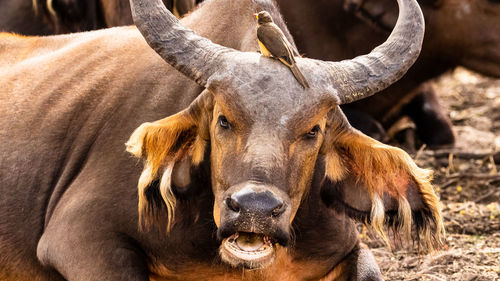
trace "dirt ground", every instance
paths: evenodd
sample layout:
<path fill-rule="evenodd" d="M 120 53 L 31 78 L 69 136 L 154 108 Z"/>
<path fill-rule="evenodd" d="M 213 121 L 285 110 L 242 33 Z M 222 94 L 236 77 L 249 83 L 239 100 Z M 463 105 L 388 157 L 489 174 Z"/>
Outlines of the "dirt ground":
<path fill-rule="evenodd" d="M 489 79 L 461 68 L 454 71 L 433 82 L 439 93 L 443 108 L 447 110 L 453 124 L 457 141 L 456 147 L 452 149 L 429 150 L 424 147 L 416 148 L 412 156 L 421 167 L 432 168 L 435 172 L 434 186 L 441 199 L 444 221 L 447 233 L 445 249 L 431 255 L 420 255 L 410 246 L 401 246 L 390 250 L 368 230 L 368 234 L 362 236 L 363 240 L 371 247 L 386 280 L 462 280 L 467 281 L 500 280 L 500 80 Z"/>

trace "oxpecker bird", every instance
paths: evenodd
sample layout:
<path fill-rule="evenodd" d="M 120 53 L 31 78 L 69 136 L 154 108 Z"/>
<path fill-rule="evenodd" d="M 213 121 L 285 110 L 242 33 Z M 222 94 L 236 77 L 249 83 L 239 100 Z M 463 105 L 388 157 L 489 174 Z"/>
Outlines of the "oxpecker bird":
<path fill-rule="evenodd" d="M 257 30 L 257 34 L 258 42 L 261 54 L 268 57 L 273 57 L 278 59 L 290 69 L 297 80 L 304 88 L 309 88 L 309 85 L 306 79 L 300 71 L 295 61 L 294 54 L 299 54 L 286 38 L 280 28 L 275 24 L 274 24 L 271 15 L 266 11 L 262 11 L 254 15 L 258 21 Z"/>

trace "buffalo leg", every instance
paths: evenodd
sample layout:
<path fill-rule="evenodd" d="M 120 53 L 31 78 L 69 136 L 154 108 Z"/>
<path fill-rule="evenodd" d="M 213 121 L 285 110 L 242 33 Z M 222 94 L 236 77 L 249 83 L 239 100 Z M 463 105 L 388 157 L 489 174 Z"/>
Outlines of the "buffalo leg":
<path fill-rule="evenodd" d="M 86 238 L 81 237 L 77 238 L 57 240 L 61 238 L 57 236 L 43 236 L 38 248 L 38 255 L 40 260 L 44 265 L 55 269 L 68 280 L 96 281 L 100 280 L 105 281 L 110 280 L 144 281 L 149 280 L 149 275 L 146 264 L 143 257 L 135 250 L 133 245 L 128 244 L 122 241 L 117 237 L 109 237 L 100 241 L 99 237 L 95 237 L 90 241 Z"/>
<path fill-rule="evenodd" d="M 52 215 L 38 243 L 37 250 L 37 257 L 44 266 L 55 269 L 67 280 L 76 281 L 113 281 L 117 280 L 126 281 L 144 281 L 149 280 L 149 273 L 145 256 L 138 243 L 133 237 L 137 226 L 135 200 L 124 200 L 120 202 L 118 198 L 135 197 L 133 190 L 129 194 L 124 192 L 119 196 L 115 194 L 104 192 L 111 189 L 104 188 L 100 189 L 81 185 L 74 188 L 68 188 Z M 98 188 L 106 185 L 97 184 Z"/>
<path fill-rule="evenodd" d="M 383 280 L 380 270 L 375 260 L 373 255 L 366 245 L 361 244 L 353 250 L 344 260 L 339 266 L 340 272 L 336 277 L 335 280 L 342 281 L 379 281 Z"/>
<path fill-rule="evenodd" d="M 437 95 L 433 86 L 429 83 L 423 83 L 417 90 L 418 92 L 408 105 L 403 108 L 403 113 L 409 116 L 414 122 L 416 126 L 419 138 L 430 147 L 435 147 L 453 145 L 455 141 L 451 123 L 448 117 L 443 112 L 439 103 Z"/>

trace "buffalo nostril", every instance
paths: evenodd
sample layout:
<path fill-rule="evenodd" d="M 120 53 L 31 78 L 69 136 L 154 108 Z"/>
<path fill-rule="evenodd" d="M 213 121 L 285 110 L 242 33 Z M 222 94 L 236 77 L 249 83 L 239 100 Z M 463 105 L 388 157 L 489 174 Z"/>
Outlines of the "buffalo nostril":
<path fill-rule="evenodd" d="M 273 217 L 277 217 L 281 215 L 285 210 L 286 208 L 285 204 L 281 203 L 277 206 L 277 207 L 273 209 L 271 214 L 272 214 Z"/>
<path fill-rule="evenodd" d="M 234 198 L 230 197 L 229 196 L 226 200 L 226 204 L 230 210 L 231 210 L 235 212 L 239 212 L 240 210 L 240 204 Z"/>

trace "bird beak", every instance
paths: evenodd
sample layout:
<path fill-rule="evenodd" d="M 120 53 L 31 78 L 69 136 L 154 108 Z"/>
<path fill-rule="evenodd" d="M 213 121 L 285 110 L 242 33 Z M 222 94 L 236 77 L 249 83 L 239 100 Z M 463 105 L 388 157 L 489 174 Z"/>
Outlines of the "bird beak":
<path fill-rule="evenodd" d="M 253 14 L 256 19 L 258 19 L 258 13 L 255 13 Z"/>

